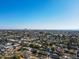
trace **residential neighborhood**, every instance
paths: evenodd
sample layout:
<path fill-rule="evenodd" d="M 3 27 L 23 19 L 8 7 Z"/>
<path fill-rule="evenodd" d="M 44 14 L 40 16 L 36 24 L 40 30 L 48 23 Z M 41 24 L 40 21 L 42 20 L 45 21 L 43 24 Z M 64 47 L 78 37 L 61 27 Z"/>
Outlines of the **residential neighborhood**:
<path fill-rule="evenodd" d="M 78 53 L 79 55 L 79 31 L 62 30 L 0 30 L 0 59 L 77 59 L 79 58 Z"/>

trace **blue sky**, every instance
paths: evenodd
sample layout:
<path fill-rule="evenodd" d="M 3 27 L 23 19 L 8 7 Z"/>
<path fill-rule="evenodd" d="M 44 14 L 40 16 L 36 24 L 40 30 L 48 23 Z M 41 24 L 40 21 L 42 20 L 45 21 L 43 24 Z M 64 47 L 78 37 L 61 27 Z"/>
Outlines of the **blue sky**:
<path fill-rule="evenodd" d="M 79 0 L 0 0 L 0 29 L 25 29 L 23 28 L 32 29 L 79 29 Z"/>

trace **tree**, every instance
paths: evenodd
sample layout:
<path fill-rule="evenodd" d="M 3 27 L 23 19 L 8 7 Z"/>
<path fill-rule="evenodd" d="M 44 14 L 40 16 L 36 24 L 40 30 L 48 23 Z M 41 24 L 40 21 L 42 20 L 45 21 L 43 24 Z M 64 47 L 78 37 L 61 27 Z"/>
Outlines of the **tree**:
<path fill-rule="evenodd" d="M 14 55 L 12 59 L 20 59 L 20 56 L 16 55 Z"/>

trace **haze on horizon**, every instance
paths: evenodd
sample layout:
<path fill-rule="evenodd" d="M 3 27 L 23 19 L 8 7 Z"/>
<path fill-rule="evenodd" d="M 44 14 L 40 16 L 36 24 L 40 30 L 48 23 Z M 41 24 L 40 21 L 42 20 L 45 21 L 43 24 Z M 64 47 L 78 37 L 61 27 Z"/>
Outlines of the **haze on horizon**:
<path fill-rule="evenodd" d="M 79 29 L 79 0 L 0 0 L 0 29 L 25 29 L 23 28 L 32 29 Z"/>

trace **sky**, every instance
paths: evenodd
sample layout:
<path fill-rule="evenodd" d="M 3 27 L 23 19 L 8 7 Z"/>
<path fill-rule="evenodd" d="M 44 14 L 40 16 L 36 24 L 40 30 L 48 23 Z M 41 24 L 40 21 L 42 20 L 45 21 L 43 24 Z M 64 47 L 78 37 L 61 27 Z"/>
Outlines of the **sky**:
<path fill-rule="evenodd" d="M 79 29 L 79 0 L 0 0 L 0 29 L 26 29 L 24 28 L 31 29 Z"/>

